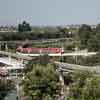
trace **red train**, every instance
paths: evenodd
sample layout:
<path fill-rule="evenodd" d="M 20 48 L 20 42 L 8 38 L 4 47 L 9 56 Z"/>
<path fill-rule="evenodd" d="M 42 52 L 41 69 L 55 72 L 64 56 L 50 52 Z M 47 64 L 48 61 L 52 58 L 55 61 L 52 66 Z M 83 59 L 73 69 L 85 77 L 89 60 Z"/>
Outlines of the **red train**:
<path fill-rule="evenodd" d="M 33 48 L 29 47 L 27 48 L 19 47 L 15 50 L 18 52 L 27 53 L 34 53 L 32 54 L 37 53 L 61 53 L 65 51 L 61 48 Z"/>

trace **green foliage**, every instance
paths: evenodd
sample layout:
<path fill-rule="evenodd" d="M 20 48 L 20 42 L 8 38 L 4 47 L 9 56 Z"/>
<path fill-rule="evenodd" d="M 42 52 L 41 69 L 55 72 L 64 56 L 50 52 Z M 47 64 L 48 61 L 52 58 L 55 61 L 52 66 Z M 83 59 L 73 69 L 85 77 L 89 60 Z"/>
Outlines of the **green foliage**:
<path fill-rule="evenodd" d="M 88 49 L 93 51 L 97 51 L 99 47 L 98 46 L 98 41 L 96 36 L 94 35 L 97 33 L 94 33 L 90 26 L 85 24 L 83 24 L 79 29 L 78 35 L 80 42 L 80 48 L 88 48 Z M 95 36 L 95 37 L 94 38 L 94 36 Z"/>
<path fill-rule="evenodd" d="M 74 74 L 72 80 L 73 78 L 73 82 L 74 83 L 70 84 L 70 94 L 68 100 L 99 100 L 100 98 L 100 87 L 99 89 L 100 85 L 100 76 L 96 76 L 92 74 L 94 73 L 85 72 L 80 73 Z"/>
<path fill-rule="evenodd" d="M 100 46 L 99 41 L 96 36 L 92 36 L 89 40 L 88 38 L 87 44 L 89 51 L 98 51 Z"/>
<path fill-rule="evenodd" d="M 92 32 L 92 30 L 90 26 L 85 24 L 83 24 L 79 29 L 79 33 L 86 32 Z"/>
<path fill-rule="evenodd" d="M 27 73 L 23 82 L 24 89 L 25 95 L 27 95 L 30 99 L 31 100 L 55 100 L 55 96 L 60 93 L 60 90 L 61 88 L 58 76 L 53 66 L 51 65 L 41 65 L 38 64 L 34 66 L 33 64 L 33 67 L 32 71 Z"/>
<path fill-rule="evenodd" d="M 100 32 L 100 22 L 96 27 L 96 32 Z"/>
<path fill-rule="evenodd" d="M 0 39 L 1 41 L 5 41 L 18 40 L 25 40 L 26 39 L 31 40 L 35 40 L 46 39 L 59 38 L 66 38 L 68 37 L 61 33 L 43 33 L 45 34 L 41 33 L 37 33 L 32 31 L 26 31 L 24 32 L 0 32 Z M 20 33 L 21 33 L 21 34 L 20 35 Z"/>
<path fill-rule="evenodd" d="M 79 38 L 80 40 L 82 45 L 86 46 L 87 44 L 88 39 L 90 38 L 92 34 L 92 30 L 90 26 L 83 24 L 79 29 L 78 36 L 79 34 Z"/>
<path fill-rule="evenodd" d="M 59 38 L 63 38 L 72 37 L 69 33 L 68 35 L 67 29 L 63 29 L 66 30 L 61 32 L 57 27 L 31 27 L 30 24 L 25 21 L 21 22 L 23 23 L 18 24 L 18 27 L 17 32 L 0 32 L 0 40 L 2 41 L 17 40 L 23 40 L 28 39 L 30 40 L 39 39 L 37 40 L 44 39 Z"/>
<path fill-rule="evenodd" d="M 18 31 L 20 32 L 24 32 L 31 31 L 31 27 L 30 27 L 29 23 L 28 23 L 25 21 L 23 21 L 23 23 L 18 25 Z"/>
<path fill-rule="evenodd" d="M 100 39 L 100 25 L 99 23 L 96 27 L 96 29 L 90 29 L 92 28 L 88 25 L 84 24 L 79 28 L 78 34 L 78 38 L 80 42 L 80 48 L 83 48 L 81 49 L 86 48 L 90 51 L 99 51 L 100 45 L 100 41 L 99 43 Z"/>

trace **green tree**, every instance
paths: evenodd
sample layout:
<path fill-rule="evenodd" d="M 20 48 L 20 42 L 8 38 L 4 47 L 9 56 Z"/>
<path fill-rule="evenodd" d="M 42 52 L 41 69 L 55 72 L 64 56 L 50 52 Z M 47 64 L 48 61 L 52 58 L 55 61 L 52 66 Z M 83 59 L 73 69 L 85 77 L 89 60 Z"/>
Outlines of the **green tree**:
<path fill-rule="evenodd" d="M 95 36 L 91 36 L 90 40 L 89 38 L 87 42 L 87 47 L 89 50 L 90 51 L 99 51 L 100 46 L 99 39 Z"/>
<path fill-rule="evenodd" d="M 95 31 L 96 29 L 96 32 L 100 32 L 100 22 L 96 27 Z"/>
<path fill-rule="evenodd" d="M 85 100 L 99 100 L 100 98 L 100 93 L 99 95 L 100 91 L 100 76 L 95 76 L 90 79 L 87 79 L 85 84 L 82 90 L 82 99 Z"/>
<path fill-rule="evenodd" d="M 93 34 L 91 27 L 85 24 L 83 24 L 79 29 L 78 35 L 79 37 L 80 42 L 83 47 L 86 47 L 87 45 L 88 38 L 89 40 L 90 38 Z"/>
<path fill-rule="evenodd" d="M 75 74 L 74 73 L 72 80 L 73 78 L 73 82 L 74 83 L 70 84 L 70 94 L 68 100 L 99 100 L 100 98 L 100 94 L 99 96 L 100 90 L 99 86 L 100 88 L 100 76 L 94 75 L 92 74 L 94 73 L 84 72 L 80 73 L 82 72 Z"/>
<path fill-rule="evenodd" d="M 57 94 L 58 95 L 60 92 L 61 88 L 58 76 L 53 66 L 51 65 L 45 65 L 47 66 L 39 65 L 35 65 L 34 67 L 33 65 L 33 69 L 32 71 L 27 73 L 23 82 L 23 88 L 26 96 L 27 95 L 30 99 L 31 100 L 55 100 Z"/>
<path fill-rule="evenodd" d="M 18 31 L 21 32 L 26 32 L 31 31 L 31 28 L 30 24 L 25 21 L 23 21 L 21 25 L 20 23 L 18 26 Z"/>
<path fill-rule="evenodd" d="M 95 36 L 96 36 L 96 37 L 100 42 L 100 32 L 97 32 Z"/>

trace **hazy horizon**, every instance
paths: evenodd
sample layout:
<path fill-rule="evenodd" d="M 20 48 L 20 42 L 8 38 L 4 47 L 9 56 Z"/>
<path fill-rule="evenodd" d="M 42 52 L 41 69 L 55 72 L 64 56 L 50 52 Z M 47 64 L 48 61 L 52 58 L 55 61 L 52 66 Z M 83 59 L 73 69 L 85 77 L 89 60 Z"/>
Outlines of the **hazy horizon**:
<path fill-rule="evenodd" d="M 0 3 L 0 25 L 16 25 L 24 20 L 28 22 L 33 26 L 53 26 L 62 25 L 79 24 L 92 24 L 94 25 L 99 23 L 100 21 L 100 2 L 99 0 L 80 0 L 58 0 L 24 0 L 1 0 Z"/>

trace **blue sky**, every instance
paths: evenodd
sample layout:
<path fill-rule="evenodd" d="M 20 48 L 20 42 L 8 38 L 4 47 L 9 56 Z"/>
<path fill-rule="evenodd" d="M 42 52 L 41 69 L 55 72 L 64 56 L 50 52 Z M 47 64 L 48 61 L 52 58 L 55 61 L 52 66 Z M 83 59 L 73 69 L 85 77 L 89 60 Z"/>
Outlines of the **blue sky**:
<path fill-rule="evenodd" d="M 32 25 L 59 25 L 76 24 L 84 24 L 82 23 L 91 24 L 98 24 L 96 23 L 100 22 L 100 0 L 0 0 L 0 25 L 16 25 L 24 20 L 25 20 L 31 24 Z"/>

